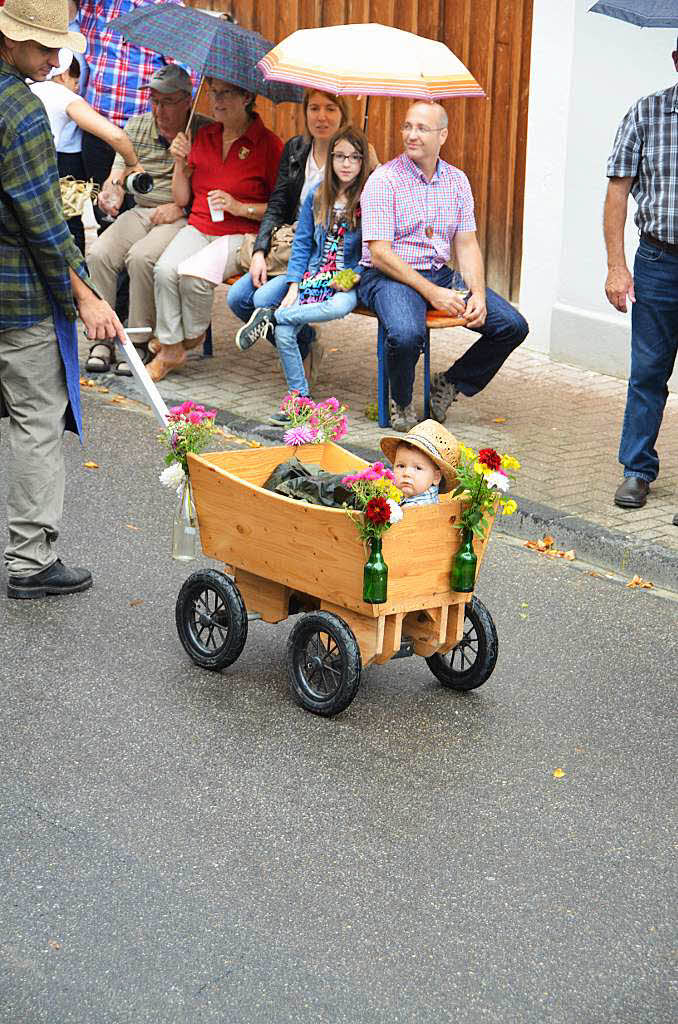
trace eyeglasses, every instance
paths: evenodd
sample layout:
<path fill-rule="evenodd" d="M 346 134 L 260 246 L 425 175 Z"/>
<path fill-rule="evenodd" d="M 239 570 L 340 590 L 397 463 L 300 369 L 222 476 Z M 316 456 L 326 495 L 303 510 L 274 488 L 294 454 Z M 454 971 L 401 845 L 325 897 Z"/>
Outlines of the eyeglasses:
<path fill-rule="evenodd" d="M 439 132 L 445 129 L 443 127 L 433 128 L 419 124 L 412 124 L 408 122 L 404 122 L 400 127 L 401 132 L 406 133 L 415 133 L 422 136 L 425 136 L 433 132 Z"/>
<path fill-rule="evenodd" d="M 333 152 L 332 155 L 333 160 L 337 162 L 344 163 L 360 164 L 363 160 L 363 156 L 357 153 L 349 154 L 345 154 L 337 152 Z"/>
<path fill-rule="evenodd" d="M 187 96 L 172 100 L 157 98 L 151 96 L 150 101 L 152 106 L 159 107 L 167 107 L 171 108 L 186 102 L 191 97 L 187 94 L 185 95 Z"/>

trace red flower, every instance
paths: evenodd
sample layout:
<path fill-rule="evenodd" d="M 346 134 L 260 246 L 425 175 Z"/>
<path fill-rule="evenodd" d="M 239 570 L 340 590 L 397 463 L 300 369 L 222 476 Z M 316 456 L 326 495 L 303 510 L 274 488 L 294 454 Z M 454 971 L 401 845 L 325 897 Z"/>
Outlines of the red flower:
<path fill-rule="evenodd" d="M 365 507 L 365 514 L 372 524 L 377 525 L 383 525 L 389 523 L 390 519 L 390 508 L 387 501 L 384 497 L 378 496 L 370 500 Z"/>
<path fill-rule="evenodd" d="M 495 471 L 501 469 L 501 459 L 498 453 L 493 449 L 487 448 L 479 450 L 478 455 L 478 461 L 482 464 L 486 466 L 491 470 Z"/>

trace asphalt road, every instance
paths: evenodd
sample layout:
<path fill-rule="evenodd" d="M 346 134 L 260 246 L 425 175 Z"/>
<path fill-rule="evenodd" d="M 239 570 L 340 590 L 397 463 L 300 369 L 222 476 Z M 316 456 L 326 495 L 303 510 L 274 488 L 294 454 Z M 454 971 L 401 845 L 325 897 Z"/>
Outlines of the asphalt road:
<path fill-rule="evenodd" d="M 168 557 L 172 497 L 156 483 L 162 457 L 150 417 L 87 395 L 88 445 L 68 441 L 68 492 L 61 550 L 64 560 L 93 567 L 96 586 L 86 594 L 39 602 L 8 602 L 0 575 L 2 741 L 0 745 L 0 1021 L 4 1024 L 383 1024 L 453 1022 L 457 1024 L 662 1024 L 676 1019 L 669 989 L 675 882 L 671 864 L 675 774 L 670 713 L 676 684 L 678 604 L 534 554 L 495 537 L 482 571 L 479 594 L 496 621 L 500 642 L 498 667 L 484 687 L 469 695 L 443 690 L 418 657 L 369 668 L 352 707 L 331 722 L 303 713 L 288 695 L 284 659 L 291 620 L 275 627 L 253 622 L 243 656 L 221 675 L 199 670 L 187 659 L 175 633 L 174 602 L 188 570 Z M 6 488 L 7 440 L 0 442 L 0 495 Z"/>

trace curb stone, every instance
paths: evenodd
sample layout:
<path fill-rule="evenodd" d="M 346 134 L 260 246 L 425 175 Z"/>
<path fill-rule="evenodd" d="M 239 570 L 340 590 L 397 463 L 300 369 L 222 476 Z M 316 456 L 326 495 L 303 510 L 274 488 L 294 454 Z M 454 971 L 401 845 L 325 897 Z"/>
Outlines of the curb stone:
<path fill-rule="evenodd" d="M 536 540 L 547 534 L 554 536 L 558 548 L 566 550 L 573 548 L 578 559 L 628 577 L 637 575 L 668 591 L 678 592 L 678 552 L 657 545 L 640 542 L 619 531 L 613 531 L 559 509 L 514 495 L 519 507 L 515 515 L 497 520 L 495 530 L 514 537 Z M 270 443 L 281 442 L 283 430 L 252 419 L 241 417 L 226 410 L 218 410 L 216 421 L 219 426 L 246 439 Z M 138 402 L 145 403 L 133 378 L 120 377 L 112 373 L 89 374 L 81 368 L 82 376 Z M 383 457 L 381 452 L 344 442 L 344 447 L 369 462 Z M 182 398 L 163 397 L 168 406 L 182 403 Z"/>

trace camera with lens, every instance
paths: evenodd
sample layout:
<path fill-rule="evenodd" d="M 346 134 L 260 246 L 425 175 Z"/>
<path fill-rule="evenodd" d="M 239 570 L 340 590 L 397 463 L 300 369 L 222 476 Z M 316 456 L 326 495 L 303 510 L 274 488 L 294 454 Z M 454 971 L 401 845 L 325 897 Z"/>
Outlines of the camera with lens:
<path fill-rule="evenodd" d="M 139 194 L 145 195 L 151 192 L 154 186 L 154 181 L 152 176 L 148 172 L 140 171 L 127 176 L 123 186 L 125 191 L 131 195 Z"/>

